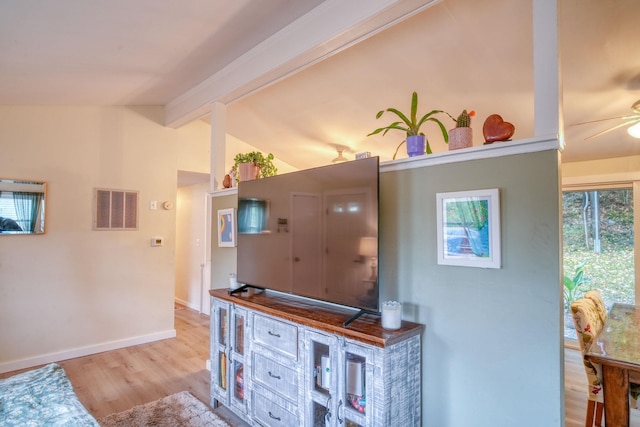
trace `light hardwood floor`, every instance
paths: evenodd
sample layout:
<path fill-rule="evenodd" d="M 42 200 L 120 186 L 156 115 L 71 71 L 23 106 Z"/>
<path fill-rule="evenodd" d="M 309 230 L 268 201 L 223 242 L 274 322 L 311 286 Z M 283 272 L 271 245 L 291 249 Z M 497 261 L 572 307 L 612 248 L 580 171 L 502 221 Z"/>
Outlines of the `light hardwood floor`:
<path fill-rule="evenodd" d="M 65 370 L 81 402 L 95 418 L 118 412 L 182 391 L 188 391 L 208 406 L 210 402 L 210 373 L 206 368 L 206 361 L 209 356 L 209 317 L 184 307 L 176 306 L 175 319 L 176 338 L 160 341 L 58 362 Z M 221 406 L 215 412 L 234 426 L 247 425 Z M 1 379 L 25 370 L 0 374 Z"/>
<path fill-rule="evenodd" d="M 582 363 L 582 356 L 579 350 L 565 348 L 565 413 L 566 427 L 585 427 L 585 421 L 587 402 L 587 381 L 585 372 Z"/>
<path fill-rule="evenodd" d="M 210 392 L 210 374 L 204 366 L 209 356 L 209 317 L 180 306 L 175 312 L 176 338 L 126 348 L 59 362 L 67 373 L 81 401 L 94 417 L 98 418 L 158 399 L 171 394 L 186 390 L 203 402 L 209 404 Z M 565 349 L 565 393 L 566 427 L 583 427 L 587 402 L 586 379 L 579 350 Z M 222 406 L 214 411 L 234 426 L 247 426 Z M 640 426 L 640 411 L 632 411 L 632 426 Z M 0 374 L 1 379 L 22 371 Z"/>

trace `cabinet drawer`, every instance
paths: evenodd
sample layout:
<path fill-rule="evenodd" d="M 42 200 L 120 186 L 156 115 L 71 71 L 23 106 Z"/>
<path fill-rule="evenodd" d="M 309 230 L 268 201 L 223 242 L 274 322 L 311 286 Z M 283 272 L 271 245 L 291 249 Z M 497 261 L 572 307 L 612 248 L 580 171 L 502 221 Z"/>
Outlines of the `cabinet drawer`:
<path fill-rule="evenodd" d="M 254 361 L 253 366 L 254 380 L 262 384 L 272 391 L 278 393 L 294 402 L 297 402 L 298 384 L 297 372 L 293 369 L 282 365 L 270 359 L 254 353 Z"/>
<path fill-rule="evenodd" d="M 283 354 L 297 359 L 298 335 L 297 327 L 286 323 L 275 320 L 259 315 L 254 315 L 253 330 L 254 341 Z"/>
<path fill-rule="evenodd" d="M 288 427 L 301 425 L 300 421 L 295 413 L 289 411 L 285 408 L 272 400 L 264 396 L 260 393 L 254 393 L 253 398 L 253 405 L 254 409 L 253 418 L 259 422 L 262 425 L 270 427 Z"/>

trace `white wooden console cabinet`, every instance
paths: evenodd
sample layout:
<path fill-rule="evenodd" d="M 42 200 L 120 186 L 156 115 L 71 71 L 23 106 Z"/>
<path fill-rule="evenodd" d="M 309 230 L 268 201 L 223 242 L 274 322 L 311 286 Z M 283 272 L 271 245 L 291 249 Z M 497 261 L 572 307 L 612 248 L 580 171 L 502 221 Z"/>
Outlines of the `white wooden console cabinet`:
<path fill-rule="evenodd" d="M 423 325 L 405 321 L 397 332 L 383 329 L 379 317 L 365 314 L 346 327 L 341 324 L 355 312 L 343 308 L 272 292 L 251 290 L 231 296 L 226 289 L 211 290 L 211 406 L 222 403 L 252 426 L 345 426 L 349 427 L 382 426 L 421 426 L 421 336 Z"/>

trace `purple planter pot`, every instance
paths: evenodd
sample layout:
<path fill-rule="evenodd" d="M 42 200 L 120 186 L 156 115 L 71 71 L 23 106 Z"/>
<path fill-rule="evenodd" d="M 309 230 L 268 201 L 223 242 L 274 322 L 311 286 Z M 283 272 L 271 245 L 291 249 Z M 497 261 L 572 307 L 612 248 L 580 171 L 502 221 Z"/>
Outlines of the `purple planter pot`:
<path fill-rule="evenodd" d="M 424 155 L 426 151 L 426 139 L 424 135 L 416 135 L 412 136 L 408 136 L 406 139 L 406 143 L 407 153 L 409 157 Z"/>

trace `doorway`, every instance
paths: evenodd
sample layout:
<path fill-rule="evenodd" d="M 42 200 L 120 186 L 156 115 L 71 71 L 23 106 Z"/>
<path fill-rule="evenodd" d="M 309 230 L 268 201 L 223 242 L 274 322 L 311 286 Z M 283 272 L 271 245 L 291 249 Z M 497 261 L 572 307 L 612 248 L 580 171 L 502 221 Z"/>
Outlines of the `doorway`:
<path fill-rule="evenodd" d="M 210 240 L 208 231 L 211 227 L 208 221 L 211 202 L 208 192 L 209 184 L 209 174 L 186 172 L 179 171 L 176 206 L 175 261 L 175 279 L 174 298 L 176 302 L 204 314 L 210 314 L 208 291 L 210 284 Z"/>

